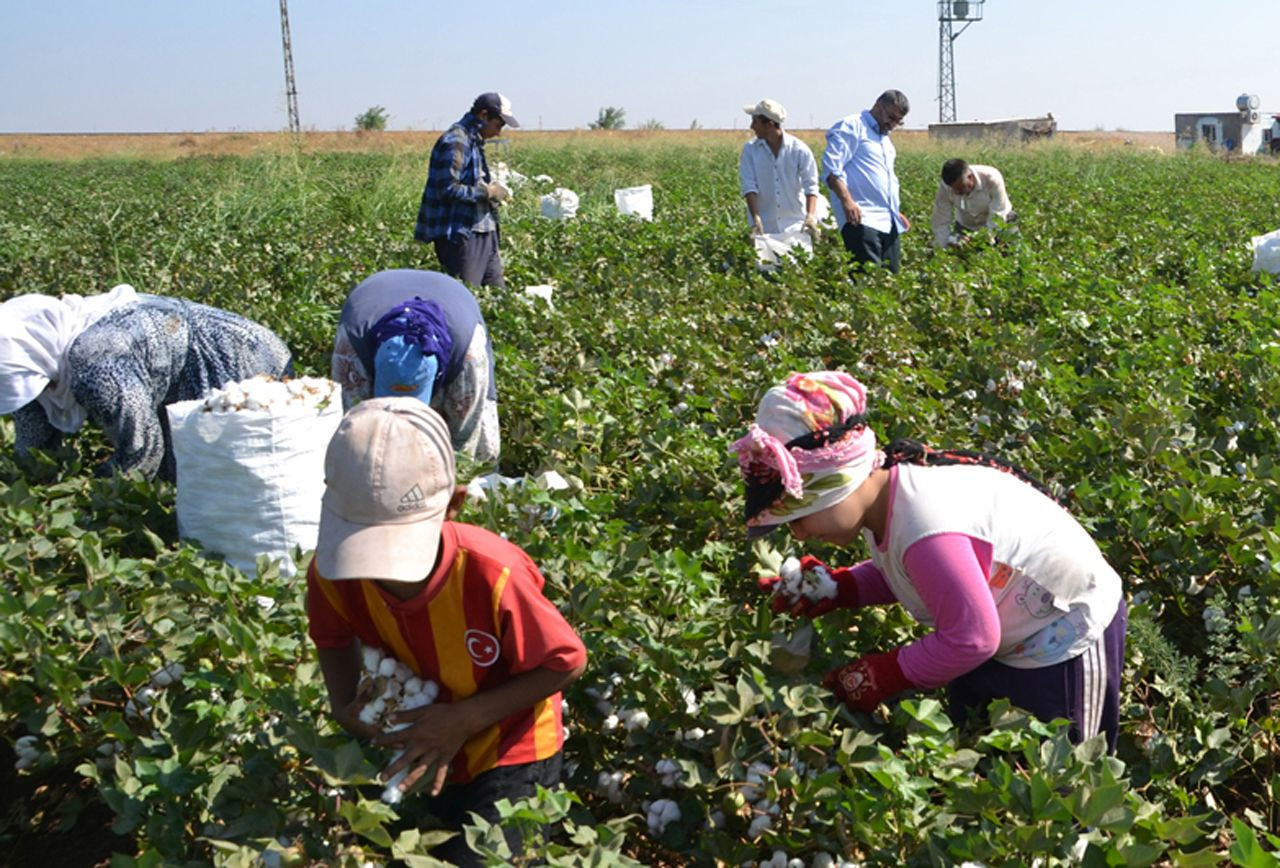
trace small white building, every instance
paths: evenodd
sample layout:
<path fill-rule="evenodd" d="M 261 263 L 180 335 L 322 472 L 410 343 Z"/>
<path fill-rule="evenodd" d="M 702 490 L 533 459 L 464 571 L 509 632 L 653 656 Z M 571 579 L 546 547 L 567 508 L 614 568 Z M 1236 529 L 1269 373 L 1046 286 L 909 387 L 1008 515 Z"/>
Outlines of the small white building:
<path fill-rule="evenodd" d="M 1260 110 L 1259 96 L 1250 94 L 1243 94 L 1236 99 L 1236 112 L 1175 113 L 1175 128 L 1176 144 L 1179 149 L 1189 149 L 1198 144 L 1212 151 L 1250 155 L 1270 153 L 1277 147 L 1273 143 L 1280 134 L 1280 115 L 1270 115 Z"/>

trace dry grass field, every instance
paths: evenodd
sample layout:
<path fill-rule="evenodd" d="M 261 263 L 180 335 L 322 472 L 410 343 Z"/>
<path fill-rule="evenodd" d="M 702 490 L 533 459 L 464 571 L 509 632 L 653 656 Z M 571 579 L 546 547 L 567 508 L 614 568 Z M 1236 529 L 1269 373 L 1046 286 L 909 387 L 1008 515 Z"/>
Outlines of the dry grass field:
<path fill-rule="evenodd" d="M 10 157 L 56 160 L 108 157 L 166 160 L 195 156 L 236 156 L 287 151 L 295 146 L 294 137 L 282 132 L 183 132 L 143 134 L 0 134 L 0 159 Z M 632 144 L 648 141 L 697 145 L 742 141 L 748 134 L 746 130 L 725 130 L 605 131 L 573 130 L 565 131 L 515 131 L 508 134 L 513 147 L 522 141 L 546 144 L 571 144 L 577 141 L 600 142 L 607 139 Z M 297 145 L 305 152 L 359 152 L 428 151 L 440 133 L 436 131 L 392 131 L 372 133 L 310 131 L 297 137 Z M 1172 132 L 1060 131 L 1053 144 L 1096 149 L 1132 147 L 1153 148 L 1171 153 L 1175 145 Z M 923 130 L 900 130 L 894 136 L 901 149 L 942 148 Z M 791 130 L 812 145 L 821 146 L 823 130 Z"/>

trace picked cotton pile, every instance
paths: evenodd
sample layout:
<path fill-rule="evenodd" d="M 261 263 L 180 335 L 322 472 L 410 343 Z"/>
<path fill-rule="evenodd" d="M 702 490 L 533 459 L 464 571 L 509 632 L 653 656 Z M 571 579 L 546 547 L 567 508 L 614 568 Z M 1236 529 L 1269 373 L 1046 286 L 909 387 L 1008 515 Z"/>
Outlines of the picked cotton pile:
<path fill-rule="evenodd" d="M 810 570 L 802 570 L 799 560 L 794 557 L 788 557 L 783 563 L 780 569 L 780 577 L 782 581 L 778 583 L 774 593 L 782 596 L 790 603 L 798 602 L 802 597 L 811 603 L 826 599 L 835 599 L 837 592 L 837 587 L 829 572 L 821 566 L 817 566 Z"/>
<path fill-rule="evenodd" d="M 204 410 L 209 412 L 262 411 L 270 413 L 278 410 L 291 409 L 321 409 L 339 395 L 339 385 L 326 378 L 304 377 L 281 380 L 265 375 L 261 375 L 244 380 L 227 382 L 222 388 L 209 390 L 204 397 Z"/>
<path fill-rule="evenodd" d="M 392 657 L 386 656 L 381 649 L 365 646 L 362 650 L 363 671 L 359 693 L 371 682 L 375 697 L 361 709 L 359 716 L 361 722 L 393 733 L 408 728 L 409 724 L 391 724 L 391 718 L 396 712 L 411 710 L 428 706 L 438 697 L 439 687 L 434 681 L 416 676 L 408 666 Z M 408 775 L 408 769 L 399 772 L 388 781 L 381 798 L 384 803 L 391 805 L 399 803 L 404 796 L 398 786 Z M 397 750 L 389 765 L 394 764 L 404 752 Z"/>

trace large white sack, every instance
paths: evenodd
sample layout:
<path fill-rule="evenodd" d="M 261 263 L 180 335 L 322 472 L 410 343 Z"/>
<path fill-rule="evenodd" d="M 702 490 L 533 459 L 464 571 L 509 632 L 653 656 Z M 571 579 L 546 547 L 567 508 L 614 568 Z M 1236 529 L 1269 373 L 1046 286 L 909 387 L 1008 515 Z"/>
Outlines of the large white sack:
<path fill-rule="evenodd" d="M 336 385 L 333 396 L 322 409 L 292 405 L 267 411 L 208 412 L 202 399 L 167 405 L 176 466 L 177 487 L 176 508 L 180 536 L 225 557 L 228 563 L 254 575 L 259 554 L 281 560 L 281 573 L 292 576 L 298 569 L 291 556 L 295 546 L 305 550 L 315 549 L 324 483 L 324 458 L 328 444 L 342 417 L 342 402 Z"/>
<path fill-rule="evenodd" d="M 540 209 L 542 216 L 551 219 L 564 220 L 571 219 L 576 215 L 579 203 L 579 196 L 570 189 L 557 187 L 552 193 L 543 195 L 540 199 Z"/>
<path fill-rule="evenodd" d="M 1280 274 L 1280 228 L 1272 232 L 1252 238 L 1251 242 L 1254 258 L 1251 270 L 1255 272 L 1268 272 L 1274 274 Z"/>
<path fill-rule="evenodd" d="M 615 205 L 619 214 L 626 216 L 633 216 L 645 220 L 652 220 L 654 203 L 651 184 L 634 187 L 617 189 L 614 191 Z"/>
<path fill-rule="evenodd" d="M 812 254 L 812 240 L 809 234 L 803 231 L 795 230 L 785 232 L 753 236 L 753 242 L 759 262 L 758 267 L 764 271 L 772 271 L 789 255 L 797 255 L 798 251 L 802 251 L 806 254 Z"/>

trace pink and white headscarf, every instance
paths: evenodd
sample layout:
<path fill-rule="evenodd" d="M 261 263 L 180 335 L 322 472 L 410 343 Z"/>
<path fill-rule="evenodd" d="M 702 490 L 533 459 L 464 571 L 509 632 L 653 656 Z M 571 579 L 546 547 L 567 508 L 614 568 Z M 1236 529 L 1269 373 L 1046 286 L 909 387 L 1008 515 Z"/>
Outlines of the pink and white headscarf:
<path fill-rule="evenodd" d="M 755 421 L 745 436 L 731 445 L 748 489 L 748 527 L 767 528 L 824 510 L 849 496 L 884 460 L 883 453 L 877 450 L 874 432 L 861 421 L 866 409 L 866 388 L 849 374 L 835 370 L 791 375 L 782 385 L 771 387 L 760 403 Z M 777 496 L 763 505 L 758 502 L 763 493 Z M 789 446 L 800 437 L 818 441 Z"/>

